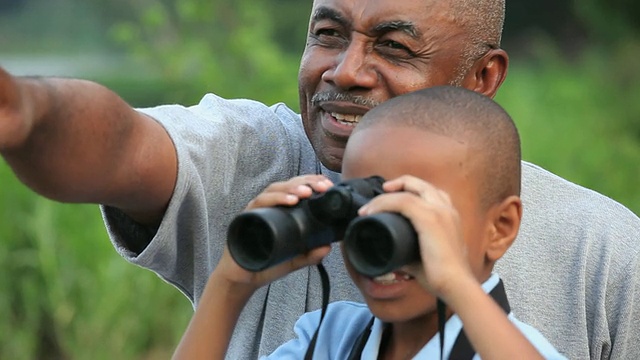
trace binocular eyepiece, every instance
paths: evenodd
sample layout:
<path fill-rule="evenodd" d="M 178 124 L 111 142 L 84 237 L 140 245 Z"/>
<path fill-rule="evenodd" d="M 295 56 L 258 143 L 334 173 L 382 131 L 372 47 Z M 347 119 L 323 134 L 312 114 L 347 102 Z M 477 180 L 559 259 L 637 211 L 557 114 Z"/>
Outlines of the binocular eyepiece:
<path fill-rule="evenodd" d="M 380 213 L 368 216 L 358 217 L 357 210 L 375 197 L 383 193 L 382 185 L 385 180 L 378 176 L 367 178 L 359 178 L 338 183 L 323 193 L 315 193 L 310 197 L 291 207 L 280 206 L 254 209 L 239 214 L 231 223 L 228 230 L 228 247 L 231 255 L 240 266 L 250 271 L 260 271 L 318 247 L 337 241 L 344 235 L 343 244 L 346 255 L 356 271 L 371 277 L 382 275 L 419 259 L 417 236 L 409 220 L 397 213 Z"/>

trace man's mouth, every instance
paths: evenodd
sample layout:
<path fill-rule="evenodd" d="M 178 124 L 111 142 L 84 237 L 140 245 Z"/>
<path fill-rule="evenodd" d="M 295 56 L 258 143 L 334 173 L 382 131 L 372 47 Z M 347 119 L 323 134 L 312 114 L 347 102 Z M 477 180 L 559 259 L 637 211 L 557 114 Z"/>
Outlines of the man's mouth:
<path fill-rule="evenodd" d="M 334 112 L 330 112 L 330 114 L 335 120 L 341 124 L 349 126 L 354 126 L 358 123 L 359 123 L 363 116 L 364 115 L 359 115 L 343 114 Z"/>

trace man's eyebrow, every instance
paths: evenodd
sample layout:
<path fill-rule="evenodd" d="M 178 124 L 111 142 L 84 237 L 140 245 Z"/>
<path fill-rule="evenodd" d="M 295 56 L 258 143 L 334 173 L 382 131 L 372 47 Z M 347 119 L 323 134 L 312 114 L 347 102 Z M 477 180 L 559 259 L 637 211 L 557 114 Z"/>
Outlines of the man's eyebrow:
<path fill-rule="evenodd" d="M 312 22 L 317 22 L 323 20 L 330 20 L 339 24 L 345 27 L 348 23 L 342 14 L 336 10 L 328 7 L 320 7 L 316 9 L 312 18 Z"/>
<path fill-rule="evenodd" d="M 386 21 L 378 24 L 372 28 L 372 32 L 378 34 L 382 34 L 394 31 L 400 31 L 407 34 L 413 38 L 418 39 L 423 35 L 418 29 L 413 22 L 400 20 L 394 20 L 392 21 Z M 337 23 L 344 27 L 348 26 L 348 22 L 340 12 L 332 8 L 322 6 L 317 8 L 312 17 L 312 22 L 316 22 L 324 20 L 329 20 Z"/>
<path fill-rule="evenodd" d="M 417 39 L 421 38 L 421 33 L 416 26 L 412 22 L 399 20 L 383 22 L 373 27 L 373 32 L 377 34 L 382 34 L 394 31 L 399 31 L 403 32 L 407 34 L 413 38 Z"/>

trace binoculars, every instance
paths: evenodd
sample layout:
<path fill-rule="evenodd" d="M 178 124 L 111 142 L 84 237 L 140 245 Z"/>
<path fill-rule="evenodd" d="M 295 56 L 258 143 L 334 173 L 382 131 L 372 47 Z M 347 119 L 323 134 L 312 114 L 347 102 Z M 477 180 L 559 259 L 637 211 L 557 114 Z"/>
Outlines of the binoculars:
<path fill-rule="evenodd" d="M 368 216 L 358 216 L 357 210 L 378 195 L 384 193 L 382 186 L 384 179 L 378 176 L 366 177 L 339 182 L 324 193 L 315 193 L 310 197 L 291 207 L 280 206 L 254 209 L 239 214 L 231 223 L 228 230 L 228 248 L 232 257 L 243 268 L 250 271 L 260 271 L 318 247 L 342 240 L 346 255 L 355 270 L 364 275 L 373 277 L 385 274 L 411 262 L 419 261 L 419 251 L 416 233 L 409 220 L 397 213 L 380 213 Z"/>

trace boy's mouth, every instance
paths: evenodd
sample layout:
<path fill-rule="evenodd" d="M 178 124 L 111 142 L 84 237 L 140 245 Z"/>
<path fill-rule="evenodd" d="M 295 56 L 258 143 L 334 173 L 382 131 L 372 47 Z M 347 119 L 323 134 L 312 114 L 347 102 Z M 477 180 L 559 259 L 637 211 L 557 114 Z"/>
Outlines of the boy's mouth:
<path fill-rule="evenodd" d="M 402 281 L 412 280 L 414 277 L 405 272 L 399 271 L 395 271 L 373 278 L 373 282 L 382 285 L 390 285 L 398 283 Z"/>

